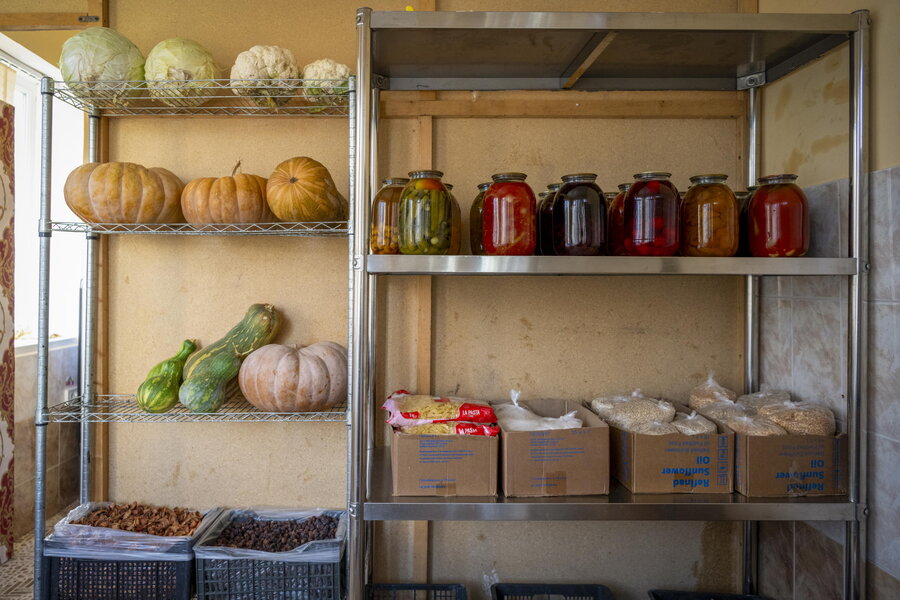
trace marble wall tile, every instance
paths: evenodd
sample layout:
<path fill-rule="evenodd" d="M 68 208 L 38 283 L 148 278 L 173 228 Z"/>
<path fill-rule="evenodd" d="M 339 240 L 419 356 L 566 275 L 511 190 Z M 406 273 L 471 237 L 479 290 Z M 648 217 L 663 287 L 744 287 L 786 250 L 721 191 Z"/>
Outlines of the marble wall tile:
<path fill-rule="evenodd" d="M 837 257 L 839 253 L 841 223 L 839 215 L 839 191 L 837 181 L 805 188 L 804 191 L 807 197 L 810 216 L 810 245 L 806 256 L 819 257 Z"/>
<path fill-rule="evenodd" d="M 900 471 L 900 441 L 891 439 L 885 436 L 870 433 L 868 437 L 868 488 L 870 515 L 868 521 L 869 549 L 868 560 L 894 576 L 900 576 L 900 500 L 900 479 L 897 475 Z"/>
<path fill-rule="evenodd" d="M 64 423 L 60 424 L 59 439 L 59 451 L 58 462 L 62 463 L 79 456 L 80 446 L 80 425 L 76 423 Z"/>
<path fill-rule="evenodd" d="M 839 544 L 803 522 L 797 522 L 795 529 L 795 554 L 794 599 L 838 599 L 842 597 L 843 583 L 843 549 Z"/>
<path fill-rule="evenodd" d="M 794 277 L 769 276 L 760 278 L 760 295 L 764 297 L 774 297 L 789 298 L 793 296 L 792 288 Z"/>
<path fill-rule="evenodd" d="M 797 399 L 826 404 L 833 410 L 839 419 L 844 419 L 846 412 L 846 402 L 844 390 L 844 379 L 843 356 L 846 336 L 843 325 L 845 311 L 840 300 L 819 299 L 815 300 L 794 299 L 791 314 L 793 387 L 791 391 Z"/>
<path fill-rule="evenodd" d="M 792 296 L 795 298 L 825 298 L 838 299 L 846 296 L 846 281 L 841 278 L 832 276 L 798 276 L 792 278 Z"/>
<path fill-rule="evenodd" d="M 868 562 L 867 567 L 867 596 L 868 600 L 895 600 L 900 597 L 900 579 L 895 577 L 872 564 Z"/>
<path fill-rule="evenodd" d="M 893 200 L 892 196 L 900 194 L 900 190 L 892 190 L 892 174 L 892 170 L 883 170 L 872 173 L 870 180 L 870 255 L 871 270 L 869 277 L 869 300 L 900 300 L 897 289 L 900 278 L 900 259 L 897 255 L 900 249 L 895 243 L 896 231 L 900 226 L 896 221 L 900 216 L 900 201 Z"/>
<path fill-rule="evenodd" d="M 840 236 L 838 257 L 849 257 L 849 238 L 850 190 L 849 178 L 845 178 L 837 181 L 838 206 L 840 227 L 839 234 Z"/>
<path fill-rule="evenodd" d="M 900 188 L 900 166 L 891 169 L 890 189 L 891 221 L 892 225 L 891 234 L 892 255 L 894 264 L 893 299 L 900 302 L 900 221 Z"/>
<path fill-rule="evenodd" d="M 791 346 L 792 342 L 791 330 L 792 300 L 766 297 L 761 299 L 760 308 L 760 383 L 777 388 L 792 390 L 794 386 L 791 360 L 792 352 Z"/>
<path fill-rule="evenodd" d="M 869 430 L 900 441 L 900 303 L 876 303 L 869 306 L 869 328 L 868 381 L 869 404 L 868 425 Z"/>
<path fill-rule="evenodd" d="M 33 530 L 34 524 L 34 499 L 33 480 L 25 480 L 27 481 L 17 482 L 14 489 L 13 520 L 13 535 L 15 539 L 19 539 L 24 535 Z"/>
<path fill-rule="evenodd" d="M 758 567 L 759 575 L 759 593 L 775 600 L 793 600 L 794 594 L 793 586 L 794 564 L 794 523 L 787 521 L 770 521 L 759 523 L 759 542 L 758 549 L 759 563 Z"/>
<path fill-rule="evenodd" d="M 60 464 L 60 468 L 59 475 L 60 479 L 59 484 L 59 500 L 60 508 L 65 507 L 77 502 L 79 498 L 79 486 L 80 480 L 79 461 L 77 457 Z"/>

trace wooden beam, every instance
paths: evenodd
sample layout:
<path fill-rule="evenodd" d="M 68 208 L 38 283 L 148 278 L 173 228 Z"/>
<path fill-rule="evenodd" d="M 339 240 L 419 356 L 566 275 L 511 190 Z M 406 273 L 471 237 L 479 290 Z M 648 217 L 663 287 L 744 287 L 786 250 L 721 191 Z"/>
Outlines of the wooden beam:
<path fill-rule="evenodd" d="M 592 66 L 603 52 L 612 42 L 617 36 L 617 32 L 609 32 L 603 37 L 591 52 L 564 84 L 562 89 L 571 89 L 586 70 Z"/>
<path fill-rule="evenodd" d="M 51 30 L 79 30 L 99 26 L 108 26 L 108 0 L 85 0 L 86 8 L 84 12 L 53 13 L 49 12 L 26 12 L 6 13 L 0 12 L 0 31 L 28 31 Z"/>
<path fill-rule="evenodd" d="M 382 92 L 381 115 L 386 118 L 433 117 L 489 117 L 520 118 L 526 117 L 593 118 L 739 118 L 745 115 L 745 98 L 741 92 L 719 91 L 709 92 L 687 91 L 618 91 L 588 92 L 567 90 L 542 92 L 442 92 L 433 99 L 415 96 L 416 92 Z"/>
<path fill-rule="evenodd" d="M 759 13 L 759 0 L 737 0 L 737 13 Z"/>

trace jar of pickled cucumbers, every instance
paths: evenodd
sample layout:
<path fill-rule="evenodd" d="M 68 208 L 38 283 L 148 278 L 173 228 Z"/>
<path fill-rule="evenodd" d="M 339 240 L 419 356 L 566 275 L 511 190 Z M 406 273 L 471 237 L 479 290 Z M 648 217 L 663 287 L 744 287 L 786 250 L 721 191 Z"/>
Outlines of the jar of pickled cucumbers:
<path fill-rule="evenodd" d="M 735 256 L 739 245 L 739 207 L 736 197 L 726 183 L 727 176 L 722 173 L 690 177 L 691 185 L 682 203 L 681 220 L 681 255 L 686 256 Z"/>
<path fill-rule="evenodd" d="M 410 180 L 403 189 L 399 203 L 399 245 L 401 254 L 418 254 L 441 255 L 450 253 L 454 239 L 453 216 L 453 202 L 449 193 L 441 179 L 443 172 L 428 170 L 409 172 Z M 458 229 L 454 234 L 458 240 Z"/>
<path fill-rule="evenodd" d="M 403 188 L 410 179 L 404 178 L 389 178 L 382 181 L 382 188 L 378 191 L 373 200 L 371 220 L 370 246 L 372 254 L 399 254 L 399 201 Z"/>
<path fill-rule="evenodd" d="M 461 217 L 461 210 L 458 202 L 452 192 L 453 185 L 448 183 L 444 183 L 450 196 L 451 204 L 451 247 L 448 254 L 455 255 L 459 254 L 461 246 L 461 232 L 462 228 Z"/>
<path fill-rule="evenodd" d="M 536 245 L 536 200 L 533 192 L 525 181 L 526 175 L 522 173 L 499 173 L 492 176 L 493 182 L 484 197 L 483 220 L 483 242 L 485 255 L 533 255 Z"/>
<path fill-rule="evenodd" d="M 608 254 L 612 256 L 626 256 L 627 252 L 624 245 L 624 198 L 631 184 L 625 183 L 618 185 L 618 191 L 608 205 L 607 233 L 608 241 Z"/>
<path fill-rule="evenodd" d="M 750 253 L 756 257 L 798 257 L 806 255 L 809 245 L 809 214 L 807 200 L 802 190 L 796 183 L 797 175 L 784 174 L 763 177 L 759 178 L 760 187 L 754 192 L 750 200 L 748 210 L 748 238 Z"/>
<path fill-rule="evenodd" d="M 552 207 L 553 229 L 553 247 L 556 255 L 578 256 L 583 255 L 598 255 L 606 253 L 606 225 L 607 209 L 602 190 L 595 182 L 598 175 L 591 173 L 581 173 L 562 176 L 563 184 L 557 194 Z"/>
<path fill-rule="evenodd" d="M 552 203 L 556 194 L 561 187 L 561 183 L 553 183 L 549 184 L 544 196 L 539 203 L 537 209 L 537 245 L 536 252 L 540 255 L 550 256 L 555 254 L 553 248 L 552 215 Z"/>
<path fill-rule="evenodd" d="M 477 185 L 478 194 L 474 200 L 470 210 L 469 229 L 471 253 L 474 255 L 484 255 L 483 238 L 483 202 L 484 196 L 491 183 L 482 183 Z"/>
<path fill-rule="evenodd" d="M 629 187 L 624 199 L 624 244 L 627 254 L 634 256 L 671 256 L 677 254 L 679 247 L 679 218 L 680 200 L 678 191 L 669 180 L 672 174 L 665 172 L 645 172 L 634 175 L 636 181 Z"/>

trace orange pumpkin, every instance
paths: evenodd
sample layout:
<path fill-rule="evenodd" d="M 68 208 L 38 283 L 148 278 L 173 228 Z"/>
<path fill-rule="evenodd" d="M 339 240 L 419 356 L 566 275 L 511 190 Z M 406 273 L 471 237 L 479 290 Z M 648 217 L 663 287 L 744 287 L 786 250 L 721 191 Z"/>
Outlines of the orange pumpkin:
<path fill-rule="evenodd" d="M 230 176 L 217 178 L 208 177 L 192 180 L 186 185 L 181 196 L 181 207 L 188 222 L 193 224 L 214 223 L 269 223 L 277 220 L 269 209 L 266 199 L 266 179 L 256 175 L 237 173 L 241 163 L 239 161 Z"/>
<path fill-rule="evenodd" d="M 267 197 L 269 205 L 276 216 L 283 221 L 298 222 L 321 221 L 342 221 L 347 219 L 348 204 L 345 198 L 339 193 L 329 172 L 320 162 L 308 157 L 295 157 L 280 163 L 270 177 L 267 186 Z"/>
<path fill-rule="evenodd" d="M 93 223 L 151 223 L 156 224 L 185 222 L 181 209 L 180 198 L 184 185 L 178 177 L 164 168 L 147 168 L 139 164 L 124 162 L 103 163 L 89 163 L 79 166 L 70 173 L 64 185 L 64 197 L 67 205 L 83 221 Z"/>

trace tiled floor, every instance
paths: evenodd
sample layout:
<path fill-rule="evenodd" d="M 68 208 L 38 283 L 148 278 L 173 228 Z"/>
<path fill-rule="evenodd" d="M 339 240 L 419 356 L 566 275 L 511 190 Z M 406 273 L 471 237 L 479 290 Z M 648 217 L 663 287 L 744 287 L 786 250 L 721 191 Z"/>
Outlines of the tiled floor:
<path fill-rule="evenodd" d="M 12 560 L 0 565 L 0 600 L 32 600 L 33 593 L 34 541 L 34 534 L 29 534 L 16 541 Z M 47 518 L 48 530 L 68 512 L 67 508 L 66 510 L 56 515 Z"/>

